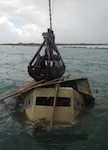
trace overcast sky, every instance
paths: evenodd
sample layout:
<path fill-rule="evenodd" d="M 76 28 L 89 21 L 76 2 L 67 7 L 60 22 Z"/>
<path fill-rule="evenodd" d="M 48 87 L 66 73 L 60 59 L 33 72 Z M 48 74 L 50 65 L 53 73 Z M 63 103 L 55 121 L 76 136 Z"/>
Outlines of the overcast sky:
<path fill-rule="evenodd" d="M 108 43 L 108 0 L 51 0 L 52 4 L 52 8 L 53 28 L 56 38 L 56 42 L 59 43 Z M 41 43 L 43 40 L 42 36 L 42 32 L 46 32 L 48 27 L 49 29 L 49 17 L 48 0 L 0 0 L 0 43 L 11 43 L 28 42 L 32 42 Z"/>

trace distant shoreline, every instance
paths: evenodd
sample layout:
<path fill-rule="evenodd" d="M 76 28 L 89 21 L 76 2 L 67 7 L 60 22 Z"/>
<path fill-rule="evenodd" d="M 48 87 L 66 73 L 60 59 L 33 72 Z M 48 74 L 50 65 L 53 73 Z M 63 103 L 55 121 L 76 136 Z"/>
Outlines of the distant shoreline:
<path fill-rule="evenodd" d="M 77 43 L 73 44 L 69 43 L 71 44 L 67 43 L 57 43 L 55 44 L 59 47 L 57 48 L 80 48 L 95 49 L 108 49 L 108 44 L 99 44 L 101 43 L 97 44 L 95 44 L 93 43 L 94 44 L 89 43 L 91 44 L 87 43 Z M 39 46 L 42 44 L 38 43 L 3 43 L 5 44 L 0 44 L 2 46 L 13 46 L 11 47 L 18 46 Z"/>
<path fill-rule="evenodd" d="M 108 46 L 108 44 L 95 43 L 91 44 L 93 43 L 56 43 L 56 45 L 61 46 L 66 46 L 66 47 L 70 46 L 75 47 L 73 46 L 77 47 L 75 46 L 82 46 L 80 47 L 85 46 L 83 47 L 90 46 Z M 1 43 L 0 45 L 6 45 L 19 46 L 38 46 L 42 44 L 40 43 Z"/>

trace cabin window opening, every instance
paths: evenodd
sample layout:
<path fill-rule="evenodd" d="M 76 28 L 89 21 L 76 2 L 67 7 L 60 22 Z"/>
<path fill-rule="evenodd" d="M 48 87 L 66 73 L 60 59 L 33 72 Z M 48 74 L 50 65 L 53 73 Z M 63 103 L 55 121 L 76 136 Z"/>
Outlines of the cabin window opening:
<path fill-rule="evenodd" d="M 31 107 L 32 105 L 33 97 L 27 97 L 29 98 L 25 99 L 25 103 L 24 104 L 25 108 Z"/>
<path fill-rule="evenodd" d="M 29 99 L 28 104 L 29 106 L 31 101 Z"/>
<path fill-rule="evenodd" d="M 58 96 L 56 105 L 59 106 L 70 106 L 70 98 L 68 97 L 59 97 Z"/>
<path fill-rule="evenodd" d="M 81 108 L 85 107 L 84 106 L 81 102 Z"/>
<path fill-rule="evenodd" d="M 77 100 L 77 106 L 79 107 L 80 104 Z"/>
<path fill-rule="evenodd" d="M 36 100 L 36 105 L 41 105 L 48 106 L 52 106 L 53 104 L 53 102 L 54 98 L 52 97 L 37 97 Z"/>
<path fill-rule="evenodd" d="M 46 106 L 53 106 L 54 98 L 55 97 L 37 97 L 36 100 L 36 105 L 40 105 L 43 106 L 41 105 Z M 70 98 L 68 97 L 57 97 L 56 102 L 56 106 L 70 106 Z"/>

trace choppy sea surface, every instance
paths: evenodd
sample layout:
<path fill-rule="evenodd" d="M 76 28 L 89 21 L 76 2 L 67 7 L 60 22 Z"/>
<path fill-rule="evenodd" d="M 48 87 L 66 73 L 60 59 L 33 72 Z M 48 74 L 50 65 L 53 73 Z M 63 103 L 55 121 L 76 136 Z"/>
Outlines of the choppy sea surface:
<path fill-rule="evenodd" d="M 4 101 L 5 102 L 0 102 L 0 150 L 37 150 L 82 150 L 106 150 L 108 147 L 108 48 L 77 48 L 59 47 L 59 50 L 62 56 L 66 66 L 66 74 L 71 74 L 71 78 L 74 79 L 74 78 L 87 77 L 88 78 L 92 93 L 95 98 L 95 102 L 94 106 L 86 108 L 83 113 L 79 116 L 72 126 L 65 128 L 60 128 L 48 129 L 43 131 L 32 133 L 26 129 L 30 123 L 23 117 L 19 114 L 15 113 L 13 109 L 14 103 L 14 99 L 11 98 Z M 8 93 L 13 90 L 17 89 L 20 86 L 31 80 L 33 80 L 29 76 L 27 72 L 27 66 L 29 62 L 36 52 L 38 47 L 30 46 L 10 46 L 6 45 L 4 46 L 0 46 L 0 97 Z"/>

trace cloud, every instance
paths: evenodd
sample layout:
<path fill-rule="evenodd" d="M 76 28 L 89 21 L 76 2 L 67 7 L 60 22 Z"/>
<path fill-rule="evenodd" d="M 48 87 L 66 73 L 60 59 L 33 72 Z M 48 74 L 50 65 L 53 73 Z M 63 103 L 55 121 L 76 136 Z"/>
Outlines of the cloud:
<path fill-rule="evenodd" d="M 40 35 L 41 33 L 39 27 L 35 27 L 37 26 L 31 23 L 29 23 L 19 28 L 14 26 L 15 25 L 11 22 L 5 17 L 1 17 L 0 20 L 0 34 L 1 32 L 0 41 L 1 43 L 5 43 L 9 42 L 10 43 L 25 42 L 36 42 L 36 39 L 38 39 L 37 42 L 40 42 Z"/>
<path fill-rule="evenodd" d="M 58 0 L 52 0 L 52 5 L 54 1 L 54 7 L 52 6 L 53 10 L 52 9 L 53 26 L 56 36 L 56 42 L 75 43 L 108 43 L 107 37 L 108 33 L 107 27 L 108 25 L 108 1 L 106 0 L 62 0 L 56 1 Z M 42 42 L 42 38 L 41 33 L 45 31 L 46 31 L 49 26 L 48 0 L 0 0 L 0 43 L 17 42 Z"/>

